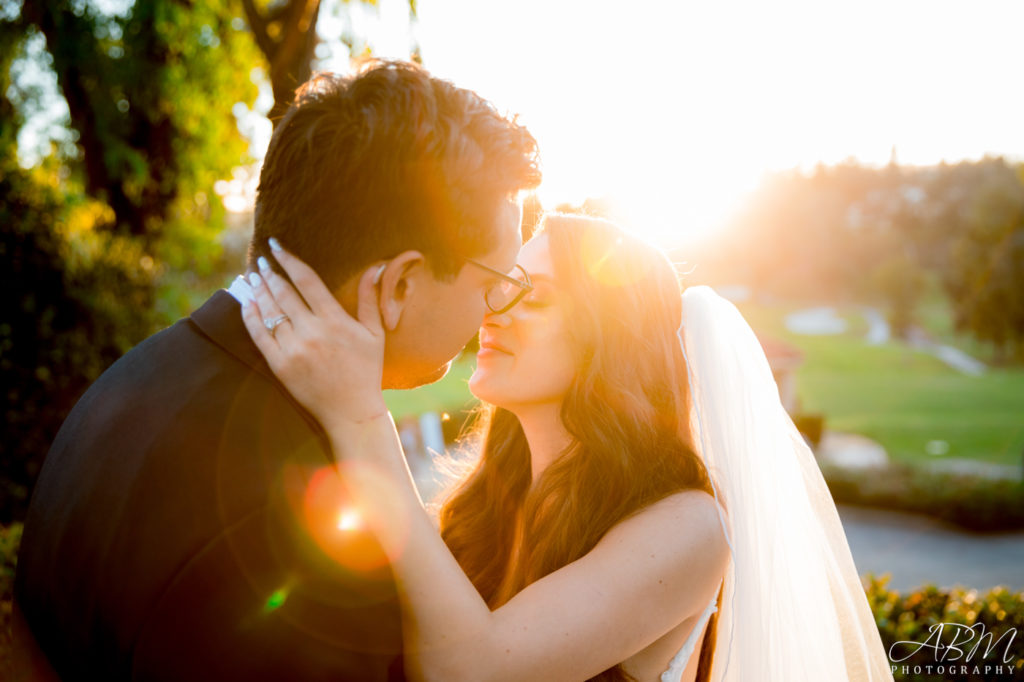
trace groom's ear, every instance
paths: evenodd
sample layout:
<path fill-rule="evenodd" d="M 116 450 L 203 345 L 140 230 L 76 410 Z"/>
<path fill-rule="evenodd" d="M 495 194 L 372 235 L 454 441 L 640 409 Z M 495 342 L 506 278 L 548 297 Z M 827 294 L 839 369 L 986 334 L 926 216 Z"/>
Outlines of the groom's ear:
<path fill-rule="evenodd" d="M 387 331 L 393 331 L 399 323 L 408 303 L 416 293 L 422 279 L 426 272 L 426 261 L 422 253 L 417 251 L 406 251 L 387 261 L 379 277 L 379 302 L 382 324 Z"/>

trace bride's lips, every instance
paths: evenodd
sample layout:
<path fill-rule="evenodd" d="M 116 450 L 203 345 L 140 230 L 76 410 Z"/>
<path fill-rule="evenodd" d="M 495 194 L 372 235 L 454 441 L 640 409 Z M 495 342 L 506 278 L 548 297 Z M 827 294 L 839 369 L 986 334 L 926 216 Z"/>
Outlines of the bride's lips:
<path fill-rule="evenodd" d="M 480 342 L 480 347 L 476 357 L 486 357 L 492 355 L 502 354 L 511 356 L 513 354 L 506 348 L 488 338 L 482 338 Z"/>

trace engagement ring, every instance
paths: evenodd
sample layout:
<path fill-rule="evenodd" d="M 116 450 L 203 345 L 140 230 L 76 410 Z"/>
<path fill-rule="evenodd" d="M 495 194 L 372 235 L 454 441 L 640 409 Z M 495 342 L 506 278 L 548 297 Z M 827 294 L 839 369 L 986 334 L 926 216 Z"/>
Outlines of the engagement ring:
<path fill-rule="evenodd" d="M 289 321 L 289 317 L 285 313 L 272 318 L 265 318 L 263 321 L 264 325 L 273 338 L 276 332 L 276 328 L 285 321 Z"/>

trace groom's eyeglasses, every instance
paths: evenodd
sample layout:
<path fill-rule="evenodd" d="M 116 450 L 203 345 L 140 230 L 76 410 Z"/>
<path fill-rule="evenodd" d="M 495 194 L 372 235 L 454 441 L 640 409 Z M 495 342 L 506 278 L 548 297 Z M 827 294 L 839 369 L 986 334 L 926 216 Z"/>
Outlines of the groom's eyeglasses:
<path fill-rule="evenodd" d="M 493 313 L 500 314 L 508 311 L 533 289 L 529 275 L 523 267 L 517 264 L 513 267 L 521 273 L 522 279 L 503 273 L 470 258 L 465 258 L 466 262 L 470 263 L 487 271 L 500 279 L 485 291 L 485 301 L 488 307 Z"/>

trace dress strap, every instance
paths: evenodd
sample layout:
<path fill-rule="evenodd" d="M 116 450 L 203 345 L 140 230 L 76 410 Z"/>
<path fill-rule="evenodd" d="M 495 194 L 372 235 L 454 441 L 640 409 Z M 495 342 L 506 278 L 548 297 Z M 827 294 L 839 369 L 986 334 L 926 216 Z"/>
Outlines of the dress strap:
<path fill-rule="evenodd" d="M 685 643 L 669 664 L 669 668 L 660 676 L 660 682 L 679 682 L 693 652 L 702 631 L 713 613 L 717 612 L 717 592 L 698 620 Z"/>

